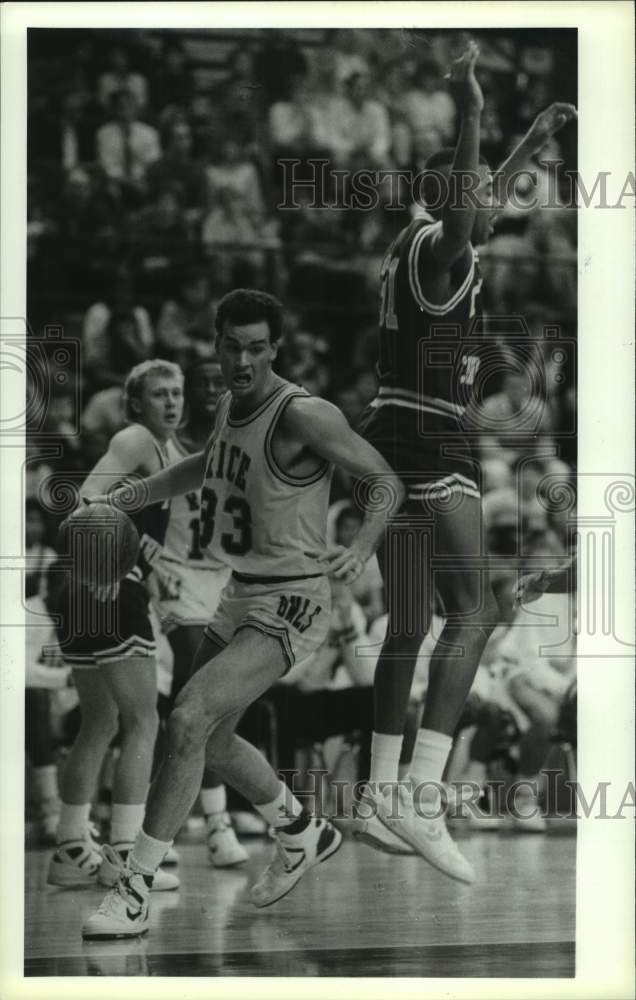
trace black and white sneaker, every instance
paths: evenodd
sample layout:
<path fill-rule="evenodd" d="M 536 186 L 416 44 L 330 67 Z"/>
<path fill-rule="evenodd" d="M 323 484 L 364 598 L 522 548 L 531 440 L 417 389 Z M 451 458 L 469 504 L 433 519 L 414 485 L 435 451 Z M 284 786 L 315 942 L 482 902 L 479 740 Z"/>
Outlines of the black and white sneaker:
<path fill-rule="evenodd" d="M 149 918 L 149 897 L 152 885 L 152 877 L 129 871 L 122 873 L 117 883 L 105 896 L 96 912 L 85 920 L 82 930 L 82 937 L 86 939 L 106 939 L 129 938 L 141 936 L 148 930 Z"/>
<path fill-rule="evenodd" d="M 284 829 L 277 829 L 275 836 L 276 852 L 274 859 L 261 875 L 251 889 L 251 900 L 258 908 L 271 905 L 291 891 L 305 873 L 334 854 L 342 844 L 342 835 L 328 820 L 309 817 L 307 824 L 301 832 L 291 834 Z"/>

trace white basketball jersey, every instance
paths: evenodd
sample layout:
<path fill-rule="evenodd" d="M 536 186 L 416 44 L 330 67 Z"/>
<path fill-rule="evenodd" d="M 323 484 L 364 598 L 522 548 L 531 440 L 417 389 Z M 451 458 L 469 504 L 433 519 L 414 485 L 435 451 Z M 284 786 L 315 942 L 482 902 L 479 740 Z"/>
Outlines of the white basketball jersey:
<path fill-rule="evenodd" d="M 285 381 L 249 416 L 241 419 L 232 417 L 230 412 L 231 394 L 227 392 L 218 403 L 215 428 L 206 452 L 205 475 L 202 498 L 200 542 L 207 544 L 216 558 L 224 560 L 238 573 L 266 578 L 297 577 L 324 574 L 324 565 L 318 562 L 327 549 L 326 526 L 332 466 L 325 461 L 311 476 L 298 478 L 279 468 L 274 457 L 271 446 L 276 424 L 291 398 L 310 396 L 305 390 Z"/>
<path fill-rule="evenodd" d="M 170 516 L 163 547 L 163 559 L 168 562 L 177 562 L 192 569 L 217 570 L 226 568 L 227 564 L 216 559 L 209 548 L 202 547 L 200 539 L 201 519 L 201 490 L 195 490 L 171 499 Z M 190 454 L 177 439 L 168 442 L 168 452 L 171 464 L 178 462 Z"/>

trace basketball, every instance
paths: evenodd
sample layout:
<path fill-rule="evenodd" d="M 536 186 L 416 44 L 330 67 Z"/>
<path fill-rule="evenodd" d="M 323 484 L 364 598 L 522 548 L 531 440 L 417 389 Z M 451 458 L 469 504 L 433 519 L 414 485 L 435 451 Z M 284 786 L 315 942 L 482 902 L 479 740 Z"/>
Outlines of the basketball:
<path fill-rule="evenodd" d="M 139 556 L 140 540 L 136 527 L 126 514 L 106 504 L 98 503 L 81 506 L 63 521 L 58 532 L 58 543 L 60 554 L 71 558 L 75 577 L 84 584 L 109 584 L 119 581 L 133 568 Z"/>

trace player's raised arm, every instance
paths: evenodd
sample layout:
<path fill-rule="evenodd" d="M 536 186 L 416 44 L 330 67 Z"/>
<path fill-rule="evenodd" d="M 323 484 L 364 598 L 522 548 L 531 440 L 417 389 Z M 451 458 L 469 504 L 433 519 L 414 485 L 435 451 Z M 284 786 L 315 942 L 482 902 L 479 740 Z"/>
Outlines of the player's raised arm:
<path fill-rule="evenodd" d="M 459 258 L 464 251 L 470 239 L 477 209 L 476 196 L 472 193 L 477 185 L 478 176 L 481 113 L 483 108 L 483 96 L 475 74 L 475 65 L 480 52 L 477 45 L 472 41 L 463 55 L 453 63 L 449 77 L 451 87 L 460 115 L 459 135 L 449 179 L 448 197 L 442 211 L 442 230 L 434 236 L 431 245 L 433 257 L 442 263 L 450 263 Z"/>
<path fill-rule="evenodd" d="M 497 205 L 502 207 L 510 197 L 516 175 L 525 168 L 529 157 L 540 150 L 556 132 L 569 122 L 577 118 L 576 108 L 571 104 L 560 102 L 555 102 L 539 114 L 523 139 L 499 168 L 493 178 Z"/>
<path fill-rule="evenodd" d="M 405 497 L 405 490 L 400 479 L 376 449 L 352 430 L 342 413 L 331 404 L 319 398 L 293 399 L 284 413 L 285 433 L 306 446 L 316 455 L 342 468 L 357 479 L 363 481 L 371 491 L 376 493 L 378 504 L 371 504 L 365 509 L 362 527 L 349 549 L 340 546 L 334 549 L 329 559 L 330 573 L 349 584 L 359 576 L 366 562 L 380 544 L 388 516 L 397 512 Z"/>

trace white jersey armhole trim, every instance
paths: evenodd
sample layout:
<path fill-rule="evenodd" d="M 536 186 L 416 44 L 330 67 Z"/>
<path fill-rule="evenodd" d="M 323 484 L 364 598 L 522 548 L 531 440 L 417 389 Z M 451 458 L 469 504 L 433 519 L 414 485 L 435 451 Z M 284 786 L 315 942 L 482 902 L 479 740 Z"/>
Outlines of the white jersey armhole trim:
<path fill-rule="evenodd" d="M 438 231 L 442 224 L 440 219 L 433 224 L 424 226 L 419 230 L 412 241 L 408 256 L 408 274 L 411 291 L 420 308 L 433 315 L 442 315 L 454 308 L 466 293 L 474 277 L 475 259 L 475 251 L 470 243 L 471 261 L 467 275 L 460 286 L 447 302 L 439 304 L 430 302 L 423 293 L 419 275 L 419 259 L 421 247 L 427 235 Z"/>
<path fill-rule="evenodd" d="M 309 398 L 309 394 L 304 391 L 291 391 L 281 400 L 274 413 L 265 438 L 264 449 L 266 461 L 271 473 L 278 479 L 288 485 L 299 487 L 309 486 L 319 481 L 325 474 L 329 467 L 329 463 L 324 461 L 315 472 L 305 477 L 296 477 L 281 469 L 275 458 L 272 446 L 274 433 L 279 420 L 288 403 L 294 398 Z"/>

